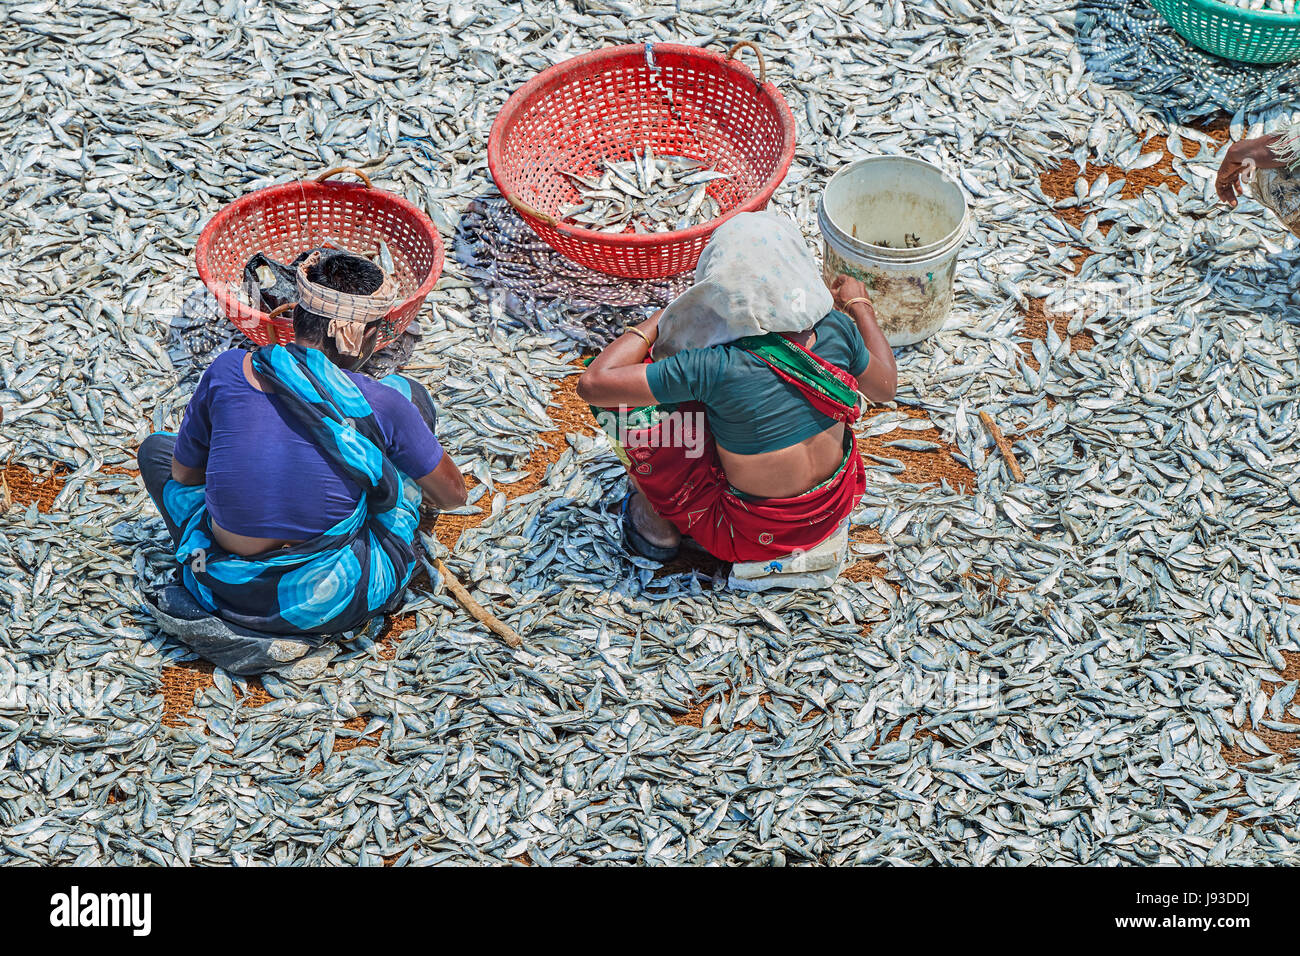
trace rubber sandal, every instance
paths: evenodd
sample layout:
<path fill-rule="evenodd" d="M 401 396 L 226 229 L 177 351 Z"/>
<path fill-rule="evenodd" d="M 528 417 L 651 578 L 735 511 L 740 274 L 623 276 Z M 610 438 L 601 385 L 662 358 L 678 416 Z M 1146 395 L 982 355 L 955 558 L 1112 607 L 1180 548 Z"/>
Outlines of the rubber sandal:
<path fill-rule="evenodd" d="M 630 513 L 630 501 L 637 492 L 631 491 L 623 500 L 620 509 L 620 514 L 624 549 L 652 561 L 666 562 L 678 556 L 679 546 L 669 548 L 656 545 L 649 541 L 636 529 Z"/>

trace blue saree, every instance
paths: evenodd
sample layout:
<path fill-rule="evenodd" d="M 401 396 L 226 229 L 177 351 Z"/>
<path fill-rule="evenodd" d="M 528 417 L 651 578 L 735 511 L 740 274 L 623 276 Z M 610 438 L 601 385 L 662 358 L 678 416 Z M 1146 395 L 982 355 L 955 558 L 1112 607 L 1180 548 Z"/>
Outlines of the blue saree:
<path fill-rule="evenodd" d="M 320 351 L 292 345 L 263 347 L 253 354 L 252 367 L 271 385 L 291 415 L 304 426 L 323 452 L 364 491 L 353 513 L 317 537 L 294 546 L 250 557 L 228 553 L 214 540 L 205 501 L 205 486 L 166 482 L 162 504 L 182 533 L 175 554 L 184 587 L 205 610 L 241 627 L 269 634 L 336 634 L 357 628 L 376 615 L 398 607 L 416 564 L 415 540 L 422 491 L 414 480 L 399 471 L 384 454 L 384 442 L 369 403 L 355 383 Z M 256 494 L 255 476 L 250 476 L 249 494 Z"/>

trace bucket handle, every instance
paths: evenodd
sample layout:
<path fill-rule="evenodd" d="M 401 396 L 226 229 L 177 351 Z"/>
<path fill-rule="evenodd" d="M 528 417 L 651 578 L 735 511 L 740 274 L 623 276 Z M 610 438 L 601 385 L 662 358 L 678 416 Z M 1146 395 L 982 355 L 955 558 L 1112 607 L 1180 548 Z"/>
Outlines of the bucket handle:
<path fill-rule="evenodd" d="M 287 302 L 278 306 L 269 314 L 265 324 L 268 334 L 269 344 L 274 345 L 280 344 L 279 339 L 279 327 L 275 324 L 274 319 L 285 312 L 295 307 L 297 303 L 293 302 Z"/>
<path fill-rule="evenodd" d="M 372 184 L 370 178 L 361 170 L 354 167 L 341 166 L 329 169 L 316 176 L 313 181 L 319 183 L 341 173 L 352 173 L 360 179 L 366 188 L 371 188 Z"/>
<path fill-rule="evenodd" d="M 533 208 L 511 193 L 507 192 L 503 196 L 513 207 L 523 215 L 537 219 L 552 227 L 558 226 L 559 222 L 556 218 Z"/>
<path fill-rule="evenodd" d="M 741 40 L 731 47 L 726 56 L 726 60 L 731 60 L 740 49 L 746 47 L 752 50 L 757 56 L 759 68 L 759 73 L 758 82 L 760 86 L 766 84 L 766 74 L 765 61 L 761 50 L 757 44 L 751 41 L 745 40 Z"/>

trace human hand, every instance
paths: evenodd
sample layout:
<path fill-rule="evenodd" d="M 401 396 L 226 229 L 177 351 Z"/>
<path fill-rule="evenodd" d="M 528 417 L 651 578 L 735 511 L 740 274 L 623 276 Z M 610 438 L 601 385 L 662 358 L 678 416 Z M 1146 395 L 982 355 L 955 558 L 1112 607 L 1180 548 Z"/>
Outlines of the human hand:
<path fill-rule="evenodd" d="M 856 298 L 864 298 L 869 300 L 867 289 L 862 281 L 845 274 L 839 274 L 833 281 L 830 288 L 836 308 L 843 310 L 845 303 Z"/>
<path fill-rule="evenodd" d="M 1283 165 L 1274 155 L 1269 147 L 1277 140 L 1276 136 L 1267 136 L 1238 142 L 1229 147 L 1216 178 L 1216 192 L 1220 200 L 1232 207 L 1237 206 L 1237 198 L 1242 192 L 1241 176 L 1245 171 L 1249 162 L 1258 168 L 1271 169 L 1279 168 Z"/>

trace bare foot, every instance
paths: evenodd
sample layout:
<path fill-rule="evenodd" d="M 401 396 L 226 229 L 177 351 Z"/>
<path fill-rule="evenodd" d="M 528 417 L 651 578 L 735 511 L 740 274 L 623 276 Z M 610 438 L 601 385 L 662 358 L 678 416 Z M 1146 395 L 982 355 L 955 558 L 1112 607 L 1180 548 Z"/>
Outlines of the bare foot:
<path fill-rule="evenodd" d="M 634 526 L 639 533 L 656 547 L 671 548 L 679 544 L 682 536 L 678 530 L 655 511 L 643 494 L 638 491 L 633 497 L 629 505 L 629 512 Z"/>

